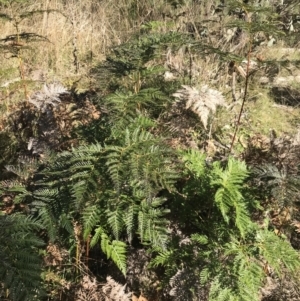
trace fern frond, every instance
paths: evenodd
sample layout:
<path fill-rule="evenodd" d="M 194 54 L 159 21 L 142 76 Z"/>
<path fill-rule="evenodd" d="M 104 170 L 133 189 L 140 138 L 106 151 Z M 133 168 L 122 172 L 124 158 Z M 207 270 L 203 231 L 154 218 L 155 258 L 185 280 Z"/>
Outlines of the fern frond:
<path fill-rule="evenodd" d="M 122 180 L 123 172 L 121 163 L 122 157 L 121 148 L 115 146 L 113 147 L 107 147 L 107 153 L 106 157 L 107 161 L 106 163 L 108 170 L 108 172 L 115 186 L 117 192 L 120 192 L 122 185 Z"/>
<path fill-rule="evenodd" d="M 291 273 L 296 272 L 300 267 L 299 254 L 289 243 L 278 236 L 273 232 L 269 231 L 265 229 L 266 230 L 261 230 L 257 232 L 257 237 L 258 247 L 262 256 L 263 256 L 268 263 L 276 272 L 280 277 L 282 274 L 282 265 Z"/>
<path fill-rule="evenodd" d="M 241 300 L 249 301 L 252 300 L 259 301 L 259 290 L 262 286 L 265 275 L 261 261 L 254 256 L 256 253 L 257 249 L 253 248 L 247 248 L 240 242 L 235 238 L 231 236 L 231 242 L 226 245 L 226 249 L 225 254 L 230 257 L 234 256 L 233 265 L 233 272 L 236 278 L 237 284 L 237 293 L 241 298 Z"/>
<path fill-rule="evenodd" d="M 82 215 L 83 223 L 83 238 L 86 239 L 90 235 L 92 231 L 99 222 L 100 220 L 100 213 L 98 207 L 95 205 L 90 205 L 85 208 Z"/>
<path fill-rule="evenodd" d="M 169 239 L 166 229 L 163 227 L 159 227 L 152 225 L 149 222 L 149 227 L 147 236 L 150 241 L 151 241 L 151 245 L 152 245 L 155 247 L 159 247 L 163 249 L 164 249 L 168 246 L 167 245 Z M 151 227 L 153 228 L 150 228 Z"/>
<path fill-rule="evenodd" d="M 129 243 L 131 243 L 133 238 L 135 226 L 136 226 L 136 222 L 138 210 L 138 206 L 135 204 L 130 204 L 129 207 L 128 206 L 123 214 L 123 221 L 126 227 L 126 230 Z"/>
<path fill-rule="evenodd" d="M 69 92 L 59 83 L 52 83 L 47 85 L 46 84 L 44 85 L 41 91 L 36 92 L 29 98 L 29 102 L 31 103 L 38 108 L 38 109 L 43 111 L 46 110 L 47 105 L 51 104 L 51 105 L 55 106 L 62 101 L 60 100 L 59 96 L 62 94 L 69 94 Z"/>
<path fill-rule="evenodd" d="M 81 207 L 81 201 L 84 200 L 84 197 L 87 191 L 87 181 L 82 179 L 78 179 L 78 181 L 73 184 L 71 188 L 71 194 L 72 196 L 75 201 L 75 208 L 78 209 Z M 86 173 L 83 174 L 86 176 Z"/>
<path fill-rule="evenodd" d="M 43 201 L 47 203 L 48 203 L 52 200 L 56 198 L 58 194 L 58 189 L 56 188 L 42 188 L 35 190 L 33 193 L 34 198 L 37 200 Z"/>
<path fill-rule="evenodd" d="M 147 204 L 144 200 L 142 203 L 141 209 L 138 214 L 138 231 L 142 243 L 147 244 L 149 241 L 153 247 L 158 247 L 162 249 L 162 250 L 166 249 L 168 239 L 167 230 L 168 221 L 164 217 L 170 210 L 159 208 L 157 204 Z"/>
<path fill-rule="evenodd" d="M 235 219 L 235 223 L 240 232 L 242 237 L 245 237 L 247 233 L 251 231 L 253 223 L 251 221 L 249 212 L 247 209 L 243 199 L 242 199 L 234 202 L 235 213 L 236 215 Z"/>
<path fill-rule="evenodd" d="M 172 152 L 164 146 L 159 138 L 155 138 L 151 133 L 138 128 L 131 131 L 127 128 L 123 134 L 124 140 L 122 146 L 106 146 L 106 163 L 111 179 L 115 185 L 116 192 L 120 193 L 123 186 L 129 183 L 134 183 L 134 189 L 139 189 L 145 191 L 148 197 L 152 197 L 159 189 L 164 188 L 171 189 L 178 177 L 178 173 L 176 172 L 171 160 Z"/>
<path fill-rule="evenodd" d="M 240 265 L 238 277 L 238 284 L 239 294 L 243 300 L 248 301 L 254 300 L 252 301 L 260 301 L 259 291 L 263 284 L 263 281 L 265 277 L 265 274 L 261 265 L 254 261 L 252 261 L 249 259 L 245 263 Z"/>
<path fill-rule="evenodd" d="M 106 100 L 111 107 L 115 114 L 118 113 L 119 117 L 124 116 L 130 116 L 132 117 L 137 115 L 137 111 L 144 107 L 155 104 L 155 101 L 167 98 L 160 90 L 154 88 L 145 89 L 141 90 L 137 93 L 129 93 L 131 92 L 124 93 L 118 92 L 109 96 Z"/>
<path fill-rule="evenodd" d="M 9 299 L 15 301 L 28 300 L 33 300 L 37 299 L 41 291 L 41 259 L 38 253 L 38 249 L 45 244 L 34 234 L 34 231 L 42 229 L 40 223 L 28 217 L 17 214 L 16 215 L 0 216 L 0 237 L 1 241 L 0 250 L 0 278 L 1 286 L 0 291 L 5 291 L 6 295 L 8 294 Z"/>
<path fill-rule="evenodd" d="M 200 283 L 203 285 L 207 283 L 211 275 L 209 268 L 203 268 L 201 271 L 199 277 L 200 275 Z"/>
<path fill-rule="evenodd" d="M 59 218 L 59 223 L 62 227 L 64 229 L 71 235 L 74 235 L 74 228 L 71 220 L 69 215 L 65 213 L 62 213 Z"/>
<path fill-rule="evenodd" d="M 160 250 L 156 256 L 151 260 L 150 265 L 152 267 L 158 267 L 159 265 L 164 266 L 166 266 L 169 261 L 174 257 L 174 251 L 172 250 Z"/>
<path fill-rule="evenodd" d="M 39 165 L 37 160 L 31 158 L 25 157 L 21 157 L 23 158 L 18 160 L 21 161 L 16 165 L 6 165 L 5 168 L 8 171 L 13 173 L 18 176 L 19 179 L 23 181 L 27 181 L 37 170 Z"/>
<path fill-rule="evenodd" d="M 141 114 L 138 115 L 138 116 L 133 119 L 129 120 L 130 122 L 130 124 L 126 125 L 131 129 L 133 129 L 140 128 L 147 131 L 147 130 L 155 127 L 156 126 L 156 122 L 148 117 L 145 116 Z"/>
<path fill-rule="evenodd" d="M 26 201 L 26 198 L 32 196 L 32 192 L 28 191 L 26 185 L 21 182 L 18 180 L 15 180 L 11 181 L 4 181 L 0 182 L 0 193 L 3 195 L 13 194 L 14 195 L 13 200 L 14 204 L 19 204 Z"/>
<path fill-rule="evenodd" d="M 50 241 L 54 241 L 57 237 L 57 226 L 56 219 L 51 209 L 48 205 L 43 206 L 45 207 L 40 208 L 38 218 L 40 222 L 47 231 Z"/>
<path fill-rule="evenodd" d="M 228 161 L 227 169 L 223 170 L 218 163 L 214 164 L 212 184 L 217 186 L 218 188 L 215 195 L 215 201 L 222 214 L 224 220 L 228 223 L 230 219 L 229 213 L 231 208 L 235 208 L 235 222 L 237 227 L 240 231 L 241 235 L 244 237 L 252 223 L 249 216 L 249 213 L 246 207 L 246 203 L 241 193 L 243 183 L 248 176 L 248 172 L 245 163 L 237 161 L 231 158 Z"/>
<path fill-rule="evenodd" d="M 207 236 L 198 234 L 197 232 L 196 234 L 192 234 L 191 237 L 191 241 L 197 243 L 201 245 L 205 245 L 208 244 L 208 240 Z"/>
<path fill-rule="evenodd" d="M 231 289 L 227 287 L 223 287 L 222 283 L 218 277 L 216 277 L 212 283 L 211 285 L 209 297 L 209 301 L 240 301 L 240 300 L 234 293 Z"/>
<path fill-rule="evenodd" d="M 300 193 L 299 187 L 300 181 L 300 177 L 297 175 L 290 175 L 287 171 L 285 166 L 280 170 L 276 165 L 267 164 L 262 166 L 254 168 L 253 173 L 257 184 L 268 189 L 271 193 L 273 197 L 277 200 L 280 207 L 288 207 L 298 200 Z"/>
<path fill-rule="evenodd" d="M 106 209 L 107 219 L 108 225 L 109 225 L 115 238 L 118 240 L 123 229 L 123 223 L 124 225 L 123 219 L 123 215 L 120 209 L 118 207 L 115 211 L 107 210 Z"/>
<path fill-rule="evenodd" d="M 90 242 L 90 246 L 93 247 L 97 244 L 100 239 L 101 241 L 101 236 L 104 232 L 105 233 L 102 227 L 100 226 L 98 226 L 96 230 L 95 228 L 95 233 L 92 238 Z"/>
<path fill-rule="evenodd" d="M 143 211 L 139 211 L 138 214 L 138 229 L 140 237 L 140 239 L 142 243 L 147 240 L 146 231 L 147 231 L 148 221 L 148 216 L 147 212 Z"/>
<path fill-rule="evenodd" d="M 217 106 L 225 106 L 225 99 L 219 91 L 211 89 L 206 85 L 201 87 L 199 91 L 194 87 L 183 85 L 183 89 L 179 90 L 173 94 L 174 97 L 179 99 L 179 101 L 186 101 L 186 109 L 190 109 L 199 116 L 203 124 L 205 129 L 207 128 L 207 124 L 209 115 L 216 112 Z"/>
<path fill-rule="evenodd" d="M 108 277 L 106 278 L 107 282 L 102 288 L 102 290 L 105 296 L 106 301 L 112 300 L 115 301 L 131 301 L 132 299 L 132 293 L 127 293 L 125 292 L 126 284 L 124 285 L 122 285 L 115 281 L 110 277 Z"/>
<path fill-rule="evenodd" d="M 102 233 L 101 236 L 101 248 L 103 252 L 107 255 L 107 259 L 112 259 L 124 276 L 126 275 L 126 244 L 123 242 L 116 240 L 110 241 L 109 237 L 104 233 Z"/>
<path fill-rule="evenodd" d="M 190 170 L 198 178 L 202 178 L 202 177 L 206 171 L 206 161 L 205 163 L 206 156 L 204 153 L 198 152 L 200 151 L 193 149 L 188 150 L 182 153 L 182 159 L 185 164 L 186 168 Z"/>

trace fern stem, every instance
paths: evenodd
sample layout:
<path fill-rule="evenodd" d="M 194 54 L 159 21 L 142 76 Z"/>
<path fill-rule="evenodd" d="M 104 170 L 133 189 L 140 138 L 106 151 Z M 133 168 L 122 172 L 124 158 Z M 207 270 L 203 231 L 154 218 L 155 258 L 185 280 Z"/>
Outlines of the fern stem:
<path fill-rule="evenodd" d="M 192 58 L 192 54 L 189 46 L 188 50 L 189 56 L 189 84 L 192 85 L 192 62 L 193 64 Z"/>
<path fill-rule="evenodd" d="M 86 242 L 86 263 L 88 266 L 89 256 L 90 246 L 91 236 L 89 235 Z"/>
<path fill-rule="evenodd" d="M 247 59 L 246 75 L 245 82 L 243 99 L 237 122 L 235 128 L 234 134 L 232 140 L 229 152 L 230 155 L 232 151 L 233 150 L 233 146 L 235 142 L 237 133 L 240 126 L 241 117 L 244 110 L 244 107 L 248 93 L 249 74 L 250 66 L 250 57 L 252 49 L 252 39 L 250 39 L 249 50 L 248 48 Z"/>

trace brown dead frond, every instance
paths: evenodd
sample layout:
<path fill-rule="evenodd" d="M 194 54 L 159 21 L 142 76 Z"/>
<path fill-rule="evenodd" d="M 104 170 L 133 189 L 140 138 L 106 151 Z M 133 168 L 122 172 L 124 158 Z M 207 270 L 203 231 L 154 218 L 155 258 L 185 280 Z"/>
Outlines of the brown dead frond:
<path fill-rule="evenodd" d="M 125 288 L 126 290 L 126 285 L 122 285 L 114 280 L 111 276 L 107 277 L 107 281 L 103 286 L 98 282 L 95 277 L 92 277 L 86 274 L 82 279 L 77 288 L 75 294 L 75 300 L 78 301 L 132 301 L 132 293 L 126 293 Z"/>
<path fill-rule="evenodd" d="M 61 264 L 69 255 L 68 251 L 62 248 L 55 244 L 49 243 L 46 250 L 47 250 L 47 254 L 44 258 L 45 264 L 48 266 L 56 266 L 61 265 Z"/>
<path fill-rule="evenodd" d="M 99 288 L 99 284 L 96 279 L 97 278 L 91 278 L 90 276 L 86 275 L 82 278 L 82 279 L 77 290 L 75 294 L 75 300 L 78 301 L 102 301 L 103 299 L 102 293 Z"/>

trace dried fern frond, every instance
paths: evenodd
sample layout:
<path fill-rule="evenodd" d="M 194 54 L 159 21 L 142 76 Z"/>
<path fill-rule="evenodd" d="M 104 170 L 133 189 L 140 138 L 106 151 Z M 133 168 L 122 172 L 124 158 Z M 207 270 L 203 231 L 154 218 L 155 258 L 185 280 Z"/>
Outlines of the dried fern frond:
<path fill-rule="evenodd" d="M 102 301 L 103 297 L 101 292 L 99 289 L 99 284 L 95 278 L 91 278 L 90 276 L 86 275 L 85 275 L 81 281 L 77 290 L 75 294 L 75 301 Z"/>
<path fill-rule="evenodd" d="M 132 293 L 126 293 L 125 291 L 126 285 L 123 286 L 111 278 L 111 277 L 107 277 L 107 282 L 102 288 L 102 290 L 105 296 L 105 301 L 131 301 L 132 299 Z"/>
<path fill-rule="evenodd" d="M 300 233 L 300 222 L 297 220 L 293 220 L 291 223 L 292 226 L 295 227 L 295 231 L 296 233 Z"/>
<path fill-rule="evenodd" d="M 178 101 L 185 101 L 186 105 L 186 109 L 190 109 L 199 116 L 206 130 L 207 127 L 208 119 L 210 113 L 215 113 L 217 106 L 225 106 L 225 100 L 222 94 L 218 91 L 210 88 L 206 85 L 202 86 L 199 90 L 194 87 L 186 86 L 188 85 L 182 85 L 183 89 L 178 90 L 178 91 L 172 95 L 180 100 Z"/>
<path fill-rule="evenodd" d="M 69 93 L 66 88 L 61 85 L 61 84 L 57 82 L 54 82 L 49 84 L 45 84 L 41 90 L 35 93 L 30 97 L 29 102 L 31 103 L 40 110 L 45 110 L 46 106 L 49 104 L 55 106 L 62 101 L 60 99 L 59 96 L 62 94 L 67 94 Z"/>

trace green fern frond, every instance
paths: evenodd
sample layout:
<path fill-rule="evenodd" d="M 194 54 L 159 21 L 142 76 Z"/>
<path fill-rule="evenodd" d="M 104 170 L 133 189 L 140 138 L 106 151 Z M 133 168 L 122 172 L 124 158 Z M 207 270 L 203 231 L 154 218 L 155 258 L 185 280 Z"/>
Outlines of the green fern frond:
<path fill-rule="evenodd" d="M 200 283 L 203 285 L 205 285 L 209 280 L 211 276 L 211 274 L 209 268 L 203 268 L 200 273 L 199 278 L 200 276 Z"/>
<path fill-rule="evenodd" d="M 112 107 L 113 114 L 117 117 L 129 116 L 133 117 L 137 115 L 137 110 L 139 111 L 143 108 L 152 105 L 156 104 L 157 100 L 165 100 L 166 96 L 162 92 L 157 89 L 153 88 L 148 88 L 150 89 L 145 89 L 141 90 L 137 93 L 131 93 L 129 92 L 125 93 L 117 92 L 111 95 L 106 99 L 108 104 Z"/>
<path fill-rule="evenodd" d="M 143 131 L 147 131 L 148 130 L 156 127 L 157 123 L 152 119 L 148 117 L 141 114 L 140 114 L 134 118 L 130 119 L 130 118 L 128 119 L 129 123 L 129 124 L 126 125 L 130 131 L 139 128 Z M 120 129 L 121 131 L 121 128 Z"/>
<path fill-rule="evenodd" d="M 215 200 L 220 210 L 225 221 L 228 223 L 230 218 L 228 214 L 231 206 L 233 205 L 233 198 L 236 196 L 231 195 L 231 194 L 230 190 L 223 188 L 219 188 L 216 193 L 215 196 Z"/>
<path fill-rule="evenodd" d="M 168 221 L 163 217 L 170 211 L 167 209 L 158 208 L 157 204 L 149 204 L 143 200 L 142 204 L 141 209 L 138 214 L 138 231 L 142 243 L 146 244 L 150 242 L 153 247 L 160 247 L 163 251 L 166 247 L 168 240 L 167 229 Z"/>
<path fill-rule="evenodd" d="M 123 146 L 106 146 L 106 163 L 110 177 L 114 184 L 117 192 L 119 193 L 124 185 L 130 183 L 134 183 L 135 189 L 141 188 L 146 192 L 148 197 L 152 197 L 159 189 L 166 188 L 170 190 L 178 178 L 178 172 L 175 171 L 171 160 L 172 156 L 172 152 L 165 146 L 159 138 L 155 138 L 151 133 L 138 128 L 131 131 L 127 128 L 122 136 L 124 137 Z"/>
<path fill-rule="evenodd" d="M 107 259 L 112 259 L 124 276 L 126 275 L 126 244 L 123 242 L 116 240 L 110 241 L 109 237 L 103 232 L 101 235 L 101 248 L 103 252 L 107 255 Z"/>
<path fill-rule="evenodd" d="M 57 237 L 57 222 L 56 218 L 53 214 L 52 210 L 51 209 L 48 205 L 46 205 L 39 209 L 39 213 L 38 218 L 40 222 L 47 231 L 50 241 L 54 241 Z"/>
<path fill-rule="evenodd" d="M 17 301 L 26 300 L 26 301 L 39 299 L 38 298 L 41 291 L 41 266 L 42 262 L 40 257 L 38 254 L 38 249 L 45 244 L 33 232 L 42 229 L 40 223 L 33 219 L 19 214 L 7 216 L 0 216 L 0 237 L 1 241 L 0 250 L 0 278 L 1 286 L 0 290 L 8 296 L 10 300 Z"/>
<path fill-rule="evenodd" d="M 241 299 L 247 301 L 260 301 L 259 291 L 263 284 L 263 281 L 265 277 L 265 274 L 263 270 L 262 265 L 248 258 L 247 262 L 240 265 L 238 276 L 238 282 L 239 296 L 241 296 Z"/>
<path fill-rule="evenodd" d="M 158 255 L 157 255 L 152 259 L 150 263 L 150 267 L 157 267 L 161 265 L 161 266 L 165 266 L 170 262 L 172 262 L 172 258 L 174 257 L 174 253 L 173 250 L 159 250 Z"/>
<path fill-rule="evenodd" d="M 83 224 L 83 235 L 84 239 L 88 239 L 87 238 L 91 233 L 96 226 L 100 221 L 100 213 L 98 207 L 95 205 L 89 205 L 88 207 L 87 205 L 82 214 Z"/>
<path fill-rule="evenodd" d="M 93 163 L 85 158 L 85 160 L 83 161 L 75 162 L 71 165 L 69 169 L 71 172 L 78 173 L 80 170 L 83 173 L 87 171 L 85 170 L 89 171 L 94 168 L 94 163 Z M 91 158 L 94 159 L 95 161 L 95 158 Z"/>
<path fill-rule="evenodd" d="M 69 215 L 65 213 L 62 213 L 59 218 L 59 225 L 61 225 L 61 227 L 67 231 L 68 231 L 69 234 L 72 235 L 74 234 L 74 228 L 72 222 L 72 220 L 71 220 Z"/>
<path fill-rule="evenodd" d="M 117 209 L 113 211 L 109 210 L 106 210 L 107 218 L 108 225 L 109 225 L 115 238 L 118 240 L 119 240 L 121 234 L 123 229 L 123 223 L 124 225 L 123 219 L 123 215 L 120 209 L 118 207 Z"/>
<path fill-rule="evenodd" d="M 166 46 L 168 43 L 172 43 L 173 46 L 178 45 L 179 48 L 184 41 L 188 40 L 186 35 L 176 32 L 170 32 L 163 34 L 159 33 L 139 35 L 139 37 L 133 39 L 126 43 L 114 48 L 112 54 L 108 57 L 106 62 L 98 69 L 93 71 L 101 75 L 102 82 L 105 76 L 110 83 L 113 78 L 120 78 L 136 71 L 142 71 L 146 68 L 145 64 L 156 57 L 158 55 L 160 55 L 159 50 Z"/>
<path fill-rule="evenodd" d="M 33 193 L 34 198 L 37 200 L 43 201 L 47 203 L 48 203 L 52 200 L 56 198 L 58 194 L 58 189 L 56 188 L 42 188 L 35 190 Z"/>
<path fill-rule="evenodd" d="M 235 223 L 240 232 L 243 237 L 247 232 L 247 230 L 251 222 L 248 211 L 246 207 L 246 203 L 241 193 L 242 185 L 249 174 L 246 167 L 245 163 L 237 161 L 231 158 L 229 158 L 227 167 L 224 171 L 219 164 L 220 163 L 215 163 L 212 173 L 212 179 L 211 183 L 218 187 L 215 196 L 215 201 L 222 214 L 224 220 L 228 223 L 230 219 L 229 213 L 231 208 L 235 208 Z"/>
<path fill-rule="evenodd" d="M 104 232 L 105 233 L 102 227 L 100 226 L 99 226 L 95 229 L 95 233 L 92 238 L 90 242 L 90 246 L 93 247 L 101 240 L 101 236 Z"/>
<path fill-rule="evenodd" d="M 280 277 L 282 274 L 282 265 L 291 273 L 295 273 L 294 272 L 300 269 L 299 253 L 286 241 L 273 232 L 266 230 L 261 230 L 257 232 L 257 240 L 258 244 L 257 244 L 261 254 L 272 268 L 276 271 L 276 272 Z"/>
<path fill-rule="evenodd" d="M 198 234 L 197 232 L 196 234 L 192 234 L 191 237 L 191 241 L 197 243 L 201 245 L 205 245 L 208 244 L 208 240 L 207 236 Z"/>
<path fill-rule="evenodd" d="M 230 157 L 227 164 L 227 167 L 224 171 L 221 167 L 219 162 L 215 162 L 214 167 L 214 174 L 218 177 L 215 181 L 216 184 L 219 184 L 223 186 L 230 185 L 242 185 L 245 179 L 248 177 L 249 173 L 248 171 L 245 163 L 234 159 Z"/>
<path fill-rule="evenodd" d="M 84 197 L 87 191 L 87 181 L 83 179 L 80 179 L 72 185 L 71 190 L 71 194 L 73 198 L 75 201 L 75 208 L 78 209 L 79 209 L 81 205 L 81 201 L 84 200 Z"/>
<path fill-rule="evenodd" d="M 237 298 L 232 290 L 226 287 L 224 288 L 218 278 L 217 278 L 212 282 L 209 295 L 209 301 L 239 301 L 241 300 Z"/>
<path fill-rule="evenodd" d="M 233 237 L 231 237 L 231 242 L 226 245 L 225 255 L 230 256 L 230 257 L 234 256 L 233 265 L 233 272 L 236 278 L 238 295 L 241 297 L 241 300 L 249 301 L 252 300 L 259 300 L 259 290 L 262 286 L 265 275 L 262 264 L 260 260 L 256 258 L 257 250 L 254 245 L 249 248 L 245 247 L 244 245 Z"/>
<path fill-rule="evenodd" d="M 106 158 L 107 162 L 106 163 L 110 177 L 114 184 L 117 192 L 120 192 L 122 185 L 122 179 L 123 173 L 121 161 L 122 157 L 121 149 L 119 147 L 113 146 L 115 147 L 107 147 L 107 153 Z"/>
<path fill-rule="evenodd" d="M 151 246 L 158 247 L 163 248 L 161 249 L 166 249 L 169 238 L 167 234 L 166 228 L 162 227 L 154 226 L 156 225 L 151 225 L 151 223 L 149 223 L 148 234 L 147 232 L 147 237 L 150 241 L 151 242 Z"/>
<path fill-rule="evenodd" d="M 239 200 L 236 200 L 234 203 L 235 212 L 236 216 L 235 219 L 235 223 L 240 232 L 242 237 L 245 237 L 247 233 L 251 231 L 252 227 L 252 221 L 251 221 L 249 212 L 247 209 L 243 199 Z"/>
<path fill-rule="evenodd" d="M 43 228 L 42 224 L 36 219 L 34 219 L 30 216 L 25 216 L 21 214 L 15 214 L 11 215 L 0 215 L 0 219 L 1 217 L 4 226 L 6 224 L 10 226 L 6 229 L 3 225 L 4 228 L 1 230 L 5 230 L 13 232 L 19 232 L 23 233 L 23 231 L 26 232 L 31 232 L 39 230 Z"/>
<path fill-rule="evenodd" d="M 206 171 L 206 161 L 205 163 L 206 156 L 205 154 L 198 151 L 199 150 L 192 149 L 181 153 L 183 154 L 182 155 L 182 159 L 185 164 L 186 168 L 192 172 L 197 178 L 202 178 L 204 175 Z"/>
<path fill-rule="evenodd" d="M 21 182 L 18 180 L 14 180 L 12 181 L 4 181 L 0 182 L 0 196 L 9 195 L 13 194 L 13 200 L 14 204 L 19 204 L 25 202 L 27 197 L 32 197 L 32 192 L 28 191 L 26 185 Z"/>
<path fill-rule="evenodd" d="M 126 227 L 126 230 L 129 243 L 131 243 L 133 238 L 134 233 L 136 226 L 136 222 L 138 210 L 138 206 L 136 204 L 132 203 L 126 208 L 124 213 L 123 214 L 123 221 Z"/>
<path fill-rule="evenodd" d="M 138 214 L 138 230 L 140 237 L 140 239 L 142 243 L 147 240 L 146 233 L 148 225 L 148 216 L 147 212 L 143 211 L 139 211 Z"/>

